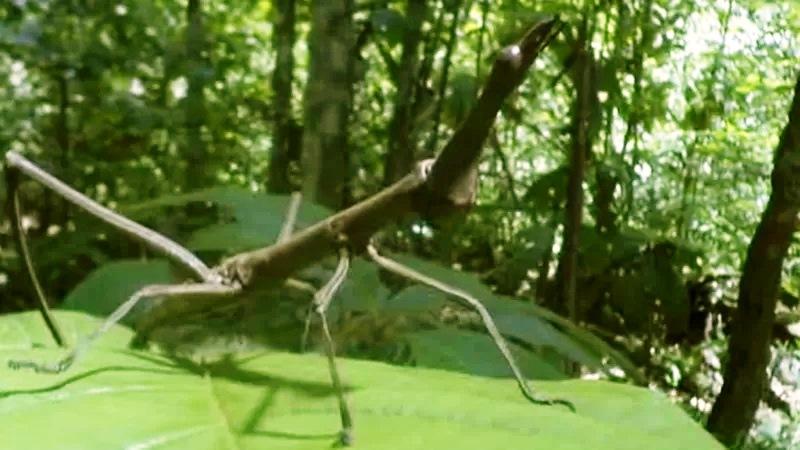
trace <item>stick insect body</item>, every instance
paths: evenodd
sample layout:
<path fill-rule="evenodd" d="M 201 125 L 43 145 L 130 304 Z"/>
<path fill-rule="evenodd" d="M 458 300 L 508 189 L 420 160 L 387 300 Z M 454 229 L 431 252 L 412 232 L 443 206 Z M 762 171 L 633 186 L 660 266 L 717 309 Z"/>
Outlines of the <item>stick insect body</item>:
<path fill-rule="evenodd" d="M 236 255 L 211 268 L 180 244 L 97 203 L 51 175 L 18 153 L 11 151 L 6 153 L 7 178 L 12 179 L 19 173 L 24 173 L 82 209 L 189 270 L 195 279 L 181 284 L 144 286 L 120 305 L 94 332 L 78 343 L 66 357 L 54 363 L 43 364 L 30 361 L 8 361 L 11 368 L 29 368 L 38 372 L 59 373 L 68 369 L 96 340 L 124 317 L 140 301 L 149 298 L 216 297 L 221 300 L 265 286 L 274 286 L 276 280 L 286 281 L 293 272 L 333 253 L 338 255 L 338 265 L 332 277 L 314 296 L 311 312 L 319 317 L 330 374 L 338 400 L 342 425 L 341 442 L 349 445 L 353 440 L 353 421 L 336 364 L 334 347 L 326 315 L 328 307 L 347 274 L 352 253 L 363 253 L 383 269 L 416 282 L 425 284 L 456 298 L 477 312 L 511 370 L 524 396 L 535 404 L 558 404 L 574 409 L 569 401 L 537 396 L 530 387 L 488 311 L 479 300 L 462 291 L 379 254 L 370 241 L 371 235 L 398 216 L 418 209 L 419 196 L 449 201 L 459 206 L 461 199 L 474 198 L 474 177 L 482 143 L 503 99 L 522 81 L 522 76 L 538 53 L 554 36 L 558 21 L 554 19 L 536 24 L 512 49 L 501 53 L 477 104 L 437 158 L 420 162 L 412 173 L 373 196 L 297 233 L 292 233 L 300 199 L 298 195 L 293 196 L 284 226 L 277 243 L 269 247 Z M 64 342 L 49 312 L 32 265 L 27 263 L 31 281 L 34 285 L 43 315 L 59 345 Z M 19 205 L 16 196 L 16 183 L 11 183 L 8 195 L 12 198 L 15 230 L 23 257 L 29 262 L 23 231 L 19 224 Z"/>
<path fill-rule="evenodd" d="M 7 152 L 6 157 L 7 171 L 20 171 L 40 182 L 71 202 L 107 223 L 145 243 L 191 270 L 198 280 L 181 284 L 144 286 L 123 303 L 91 334 L 82 340 L 62 359 L 53 363 L 38 363 L 31 361 L 8 361 L 9 367 L 16 369 L 27 368 L 46 373 L 60 373 L 70 368 L 90 347 L 92 343 L 128 314 L 140 300 L 157 297 L 170 298 L 200 296 L 216 296 L 221 300 L 241 293 L 245 290 L 239 281 L 226 276 L 225 265 L 215 268 L 209 268 L 188 250 L 166 237 L 100 205 L 46 172 L 16 152 Z M 365 252 L 375 263 L 385 270 L 442 291 L 461 300 L 478 312 L 488 331 L 510 367 L 524 396 L 536 404 L 562 404 L 572 409 L 572 404 L 564 400 L 544 398 L 533 393 L 486 308 L 476 299 L 463 291 L 420 273 L 391 259 L 380 255 L 374 245 L 368 244 Z M 339 248 L 339 263 L 333 276 L 314 296 L 312 311 L 320 318 L 325 351 L 329 364 L 331 376 L 339 403 L 342 421 L 341 439 L 344 444 L 352 443 L 352 418 L 335 361 L 335 353 L 326 314 L 333 297 L 347 274 L 351 253 L 346 244 L 346 239 L 339 237 L 341 244 Z M 285 226 L 279 238 L 279 243 L 288 239 L 299 201 L 299 197 L 295 196 L 290 204 L 289 213 Z M 42 312 L 48 322 L 55 322 L 46 309 Z M 422 174 L 430 163 L 420 165 Z M 20 229 L 21 242 L 24 246 L 24 238 Z M 16 196 L 15 191 L 8 194 Z"/>

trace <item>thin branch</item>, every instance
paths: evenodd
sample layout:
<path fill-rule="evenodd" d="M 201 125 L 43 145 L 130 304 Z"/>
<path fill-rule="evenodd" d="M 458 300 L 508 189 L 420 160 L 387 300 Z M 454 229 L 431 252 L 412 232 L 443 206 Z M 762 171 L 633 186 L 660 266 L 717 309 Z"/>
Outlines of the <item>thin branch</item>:
<path fill-rule="evenodd" d="M 437 92 L 436 102 L 432 120 L 433 122 L 431 133 L 426 146 L 429 152 L 434 151 L 438 145 L 439 131 L 446 90 L 449 78 L 449 71 L 451 64 L 451 60 L 457 39 L 457 35 L 458 25 L 460 21 L 460 12 L 462 8 L 463 0 L 454 0 L 452 7 L 452 21 L 448 33 L 448 39 L 445 48 L 445 53 L 442 64 L 442 72 L 439 81 Z M 471 4 L 464 8 L 468 15 Z"/>
<path fill-rule="evenodd" d="M 396 84 L 399 77 L 399 64 L 395 61 L 387 44 L 380 40 L 375 41 L 376 47 L 386 66 L 391 80 Z"/>
<path fill-rule="evenodd" d="M 477 52 L 476 53 L 476 70 L 475 77 L 479 80 L 481 76 L 481 65 L 483 57 L 484 36 L 487 31 L 488 20 L 488 15 L 490 4 L 490 0 L 481 0 L 481 27 L 479 31 Z"/>
<path fill-rule="evenodd" d="M 522 208 L 521 202 L 516 192 L 516 185 L 513 173 L 512 173 L 508 159 L 503 151 L 503 150 L 496 132 L 492 132 L 491 135 L 491 141 L 492 147 L 501 164 L 508 186 L 508 190 L 510 194 L 514 208 L 518 210 Z"/>

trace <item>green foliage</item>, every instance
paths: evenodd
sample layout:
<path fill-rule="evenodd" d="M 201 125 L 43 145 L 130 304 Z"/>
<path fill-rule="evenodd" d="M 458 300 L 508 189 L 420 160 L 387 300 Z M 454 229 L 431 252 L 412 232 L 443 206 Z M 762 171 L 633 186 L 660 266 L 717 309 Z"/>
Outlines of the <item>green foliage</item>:
<path fill-rule="evenodd" d="M 390 46 L 398 45 L 402 42 L 402 38 L 406 28 L 406 21 L 403 15 L 392 9 L 385 8 L 373 11 L 370 16 L 370 22 L 380 36 L 384 38 Z"/>
<path fill-rule="evenodd" d="M 124 210 L 135 218 L 146 218 L 160 214 L 165 207 L 185 206 L 194 203 L 212 204 L 221 208 L 220 221 L 194 231 L 191 235 L 187 244 L 190 249 L 200 251 L 235 252 L 265 246 L 274 242 L 282 228 L 289 202 L 289 196 L 274 195 L 250 191 L 242 188 L 232 187 L 216 187 L 185 194 L 163 196 L 156 199 L 129 206 Z M 331 213 L 326 209 L 311 202 L 303 202 L 298 212 L 296 227 L 303 228 L 322 219 Z"/>
<path fill-rule="evenodd" d="M 415 365 L 425 367 L 449 370 L 490 377 L 509 377 L 511 373 L 510 369 L 502 356 L 497 350 L 493 341 L 486 335 L 454 329 L 443 328 L 435 330 L 413 332 L 405 336 L 410 345 Z M 511 348 L 524 374 L 535 379 L 563 379 L 567 378 L 563 372 L 533 353 L 525 352 L 512 344 Z"/>
<path fill-rule="evenodd" d="M 473 74 L 460 72 L 453 75 L 450 82 L 450 94 L 445 105 L 445 112 L 447 115 L 448 123 L 454 128 L 466 118 L 466 115 L 475 103 L 477 96 L 478 89 L 477 82 Z"/>
<path fill-rule="evenodd" d="M 26 312 L 3 316 L 0 320 L 0 347 L 5 351 L 19 351 L 48 348 L 56 350 L 57 346 L 47 328 L 43 326 L 41 315 L 35 312 Z M 73 345 L 96 329 L 100 322 L 98 318 L 82 313 L 70 311 L 57 311 L 55 314 L 69 345 Z M 133 336 L 133 331 L 123 326 L 115 326 L 99 340 L 96 347 L 100 350 L 113 348 L 122 349 L 128 344 Z M 10 375 L 13 371 L 3 372 Z M 8 365 L 3 364 L 4 371 Z"/>
<path fill-rule="evenodd" d="M 412 285 L 400 291 L 381 305 L 381 311 L 388 314 L 395 313 L 401 314 L 418 313 L 422 313 L 439 310 L 445 305 L 445 296 L 439 291 L 426 286 Z"/>
<path fill-rule="evenodd" d="M 577 336 L 573 327 L 565 326 L 564 321 L 554 320 L 554 315 L 548 315 L 535 305 L 496 295 L 474 275 L 451 269 L 406 255 L 395 255 L 394 258 L 412 268 L 465 291 L 484 304 L 494 319 L 501 333 L 518 340 L 534 348 L 546 348 L 569 360 L 580 363 L 595 369 L 605 369 L 602 358 L 611 358 L 614 362 L 627 370 L 633 366 L 629 361 L 618 355 L 607 345 L 588 344 L 581 336 Z M 419 344 L 415 346 L 412 338 L 412 352 L 430 348 Z M 506 370 L 498 359 L 493 373 Z M 399 294 L 406 300 L 411 296 L 408 292 L 404 291 Z M 403 304 L 393 299 L 388 301 L 400 308 Z M 411 301 L 411 308 L 418 309 L 419 302 Z M 443 331 L 445 336 L 449 336 L 452 342 L 453 332 Z M 416 294 L 421 296 L 432 295 L 427 291 Z M 431 307 L 436 308 L 440 302 L 431 302 Z M 465 357 L 478 352 L 465 351 Z M 462 350 L 470 346 L 460 346 Z M 461 336 L 473 336 L 467 334 Z M 479 341 L 485 343 L 489 341 Z"/>
<path fill-rule="evenodd" d="M 335 308 L 346 311 L 365 312 L 375 312 L 387 304 L 390 291 L 382 282 L 380 278 L 378 268 L 374 265 L 362 259 L 358 259 L 353 262 L 347 279 L 338 292 Z"/>
<path fill-rule="evenodd" d="M 20 448 L 112 448 L 124 446 L 157 445 L 161 448 L 326 448 L 334 443 L 339 424 L 325 360 L 319 356 L 271 353 L 223 359 L 202 363 L 125 350 L 118 340 L 126 331 L 118 327 L 74 369 L 62 375 L 36 375 L 0 367 L 0 432 Z M 576 414 L 557 406 L 534 406 L 522 397 L 511 379 L 497 380 L 418 368 L 399 368 L 378 363 L 343 359 L 340 364 L 354 411 L 357 448 L 396 448 L 410 445 L 427 448 L 486 448 L 502 443 L 503 448 L 618 449 L 720 449 L 719 445 L 694 422 L 657 392 L 618 384 L 580 381 L 535 382 L 543 394 L 567 398 L 575 403 Z M 64 350 L 54 349 L 34 314 L 26 313 L 1 317 L 0 326 L 4 344 L 0 349 L 0 359 L 17 358 L 49 359 L 58 357 Z M 97 322 L 79 314 L 59 313 L 58 318 L 70 329 Z"/>
<path fill-rule="evenodd" d="M 171 272 L 169 262 L 162 260 L 150 261 L 123 261 L 111 262 L 102 266 L 88 276 L 69 293 L 60 306 L 64 309 L 87 312 L 99 317 L 107 316 L 139 289 L 150 284 L 169 284 L 175 282 L 175 278 Z M 125 323 L 130 324 L 134 322 L 138 311 L 134 310 L 131 314 L 123 319 Z"/>

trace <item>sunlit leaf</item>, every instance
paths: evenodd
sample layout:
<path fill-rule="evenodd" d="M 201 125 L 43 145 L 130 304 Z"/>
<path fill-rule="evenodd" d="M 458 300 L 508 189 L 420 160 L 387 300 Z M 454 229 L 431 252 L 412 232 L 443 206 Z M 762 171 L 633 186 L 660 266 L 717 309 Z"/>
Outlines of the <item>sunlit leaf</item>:
<path fill-rule="evenodd" d="M 14 447 L 78 449 L 140 448 L 156 444 L 163 449 L 275 448 L 314 449 L 335 445 L 340 424 L 326 361 L 322 356 L 273 353 L 223 359 L 203 364 L 102 345 L 87 354 L 73 369 L 61 375 L 33 374 L 0 366 L 0 434 L 13 437 Z M 646 389 L 603 382 L 534 380 L 534 389 L 546 396 L 569 399 L 576 406 L 575 414 L 564 407 L 533 405 L 520 394 L 514 380 L 485 378 L 438 370 L 394 367 L 380 363 L 339 359 L 339 369 L 345 381 L 355 421 L 356 446 L 373 449 L 406 447 L 484 449 L 502 442 L 503 448 L 616 449 L 722 449 L 716 441 L 662 394 Z M 0 359 L 31 358 L 38 361 L 56 358 L 64 352 L 54 348 L 33 348 L 24 344 L 45 330 L 41 323 L 22 321 L 23 314 L 0 317 L 4 337 L 20 343 L 12 348 L 0 348 Z M 82 320 L 81 316 L 57 315 L 66 322 Z M 59 428 L 43 434 L 55 422 Z"/>
<path fill-rule="evenodd" d="M 419 366 L 444 369 L 491 377 L 511 377 L 512 373 L 508 365 L 489 336 L 473 332 L 448 328 L 410 333 L 405 336 L 411 348 L 413 361 Z M 512 344 L 510 346 L 523 372 L 528 376 L 540 379 L 560 379 L 567 378 L 565 374 L 548 363 L 534 353 L 525 351 Z"/>
<path fill-rule="evenodd" d="M 139 289 L 150 284 L 168 284 L 176 281 L 168 262 L 163 260 L 138 261 L 134 260 L 110 262 L 102 266 L 90 274 L 73 289 L 65 299 L 61 307 L 66 309 L 86 312 L 101 317 L 107 316 Z M 133 312 L 123 319 L 123 323 L 133 323 L 138 312 L 145 306 L 141 303 Z"/>

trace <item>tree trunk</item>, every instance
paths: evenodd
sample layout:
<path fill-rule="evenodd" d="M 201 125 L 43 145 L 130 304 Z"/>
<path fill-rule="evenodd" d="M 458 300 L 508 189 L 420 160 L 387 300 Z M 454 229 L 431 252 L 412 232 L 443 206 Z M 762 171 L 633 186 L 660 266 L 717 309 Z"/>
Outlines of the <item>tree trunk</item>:
<path fill-rule="evenodd" d="M 273 93 L 273 133 L 272 150 L 267 177 L 267 191 L 275 193 L 287 193 L 294 190 L 289 176 L 289 163 L 297 157 L 292 148 L 292 132 L 296 126 L 293 120 L 291 102 L 293 94 L 292 88 L 294 64 L 293 51 L 295 40 L 295 0 L 274 0 L 274 15 L 272 41 L 276 54 L 275 68 L 272 76 L 271 85 Z"/>
<path fill-rule="evenodd" d="M 393 115 L 389 125 L 389 132 L 388 151 L 385 165 L 384 184 L 389 184 L 401 178 L 412 169 L 416 154 L 415 149 L 415 143 L 412 137 L 412 109 L 414 102 L 414 95 L 415 79 L 420 57 L 418 48 L 421 38 L 421 28 L 426 14 L 426 0 L 408 0 L 406 16 L 407 27 L 404 37 L 402 54 L 396 82 L 397 89 Z"/>
<path fill-rule="evenodd" d="M 442 73 L 438 84 L 433 115 L 433 122 L 431 134 L 426 144 L 426 155 L 434 154 L 438 145 L 439 129 L 449 75 L 449 69 L 451 65 L 451 59 L 457 39 L 458 26 L 460 19 L 460 13 L 464 0 L 453 0 L 451 10 L 452 20 L 448 34 L 448 40 L 446 44 L 445 53 L 442 65 Z M 469 3 L 465 9 L 467 14 L 470 6 Z"/>
<path fill-rule="evenodd" d="M 69 113 L 70 103 L 69 82 L 64 72 L 58 75 L 59 105 L 59 110 L 56 129 L 56 134 L 58 145 L 60 152 L 60 168 L 62 173 L 66 173 L 69 165 L 70 155 Z M 58 221 L 62 226 L 67 224 L 69 213 L 69 204 L 65 200 L 62 204 L 61 214 Z"/>
<path fill-rule="evenodd" d="M 767 387 L 767 368 L 770 361 L 770 343 L 776 303 L 780 285 L 782 265 L 798 223 L 798 214 L 800 210 L 800 77 L 798 77 L 787 125 L 783 131 L 776 153 L 771 179 L 772 191 L 768 204 L 749 246 L 740 281 L 737 308 L 732 325 L 723 387 L 713 406 L 706 428 L 726 445 L 733 446 L 743 441 L 751 426 L 763 393 Z"/>
<path fill-rule="evenodd" d="M 304 176 L 303 191 L 306 198 L 337 210 L 344 204 L 348 174 L 348 121 L 352 100 L 352 80 L 354 35 L 352 25 L 352 0 L 314 0 L 311 5 L 312 25 L 309 41 L 310 53 L 309 76 L 305 94 L 305 112 L 302 159 Z"/>
<path fill-rule="evenodd" d="M 617 179 L 606 166 L 598 164 L 595 168 L 595 192 L 593 204 L 595 219 L 595 228 L 598 233 L 603 234 L 612 234 L 617 231 L 616 222 L 616 215 L 612 208 L 614 201 L 614 194 L 617 184 Z"/>
<path fill-rule="evenodd" d="M 68 118 L 70 106 L 69 91 L 69 84 L 64 70 L 59 70 L 54 77 L 58 101 L 58 112 L 53 121 L 53 131 L 59 154 L 57 159 L 61 173 L 66 173 L 69 164 L 70 142 Z M 63 225 L 67 223 L 69 206 L 67 202 L 56 199 L 50 191 L 46 190 L 44 194 L 44 204 L 42 209 L 40 230 L 46 234 L 49 227 L 53 224 Z M 59 215 L 54 217 L 55 204 L 59 206 Z"/>
<path fill-rule="evenodd" d="M 591 110 L 590 98 L 591 80 L 589 45 L 587 37 L 588 25 L 585 18 L 576 46 L 575 74 L 573 78 L 576 92 L 575 104 L 573 110 L 573 125 L 567 186 L 566 208 L 564 227 L 564 240 L 559 260 L 558 273 L 559 288 L 558 293 L 561 297 L 561 302 L 567 312 L 570 319 L 577 322 L 581 319 L 576 295 L 579 237 L 582 221 L 584 197 L 582 185 L 585 177 L 586 158 L 590 150 L 591 142 L 588 135 Z"/>
<path fill-rule="evenodd" d="M 605 123 L 604 130 L 604 160 L 595 165 L 595 192 L 592 206 L 594 211 L 596 231 L 601 234 L 614 234 L 617 230 L 617 213 L 614 208 L 615 192 L 619 183 L 619 179 L 612 169 L 613 160 L 609 161 L 614 152 L 612 150 L 612 141 L 614 117 L 614 110 L 619 108 L 620 100 L 624 100 L 617 89 L 607 90 L 608 97 L 603 108 L 601 107 L 597 95 L 597 89 L 594 89 L 598 124 Z M 613 52 L 610 56 L 609 60 L 605 62 L 606 66 L 617 68 L 613 75 L 616 79 L 618 70 L 624 66 L 622 52 L 628 30 L 622 24 L 627 22 L 628 12 L 624 0 L 618 0 L 616 4 L 616 29 L 613 41 Z"/>
<path fill-rule="evenodd" d="M 206 82 L 206 70 L 208 66 L 203 55 L 205 36 L 202 11 L 201 0 L 189 0 L 186 11 L 187 27 L 185 32 L 186 72 L 188 88 L 186 97 L 184 101 L 184 123 L 186 134 L 186 147 L 184 153 L 185 160 L 187 164 L 186 179 L 186 187 L 190 190 L 208 186 L 210 179 L 209 173 L 205 168 L 208 163 L 207 148 L 202 136 L 202 130 L 206 116 L 204 91 Z"/>

